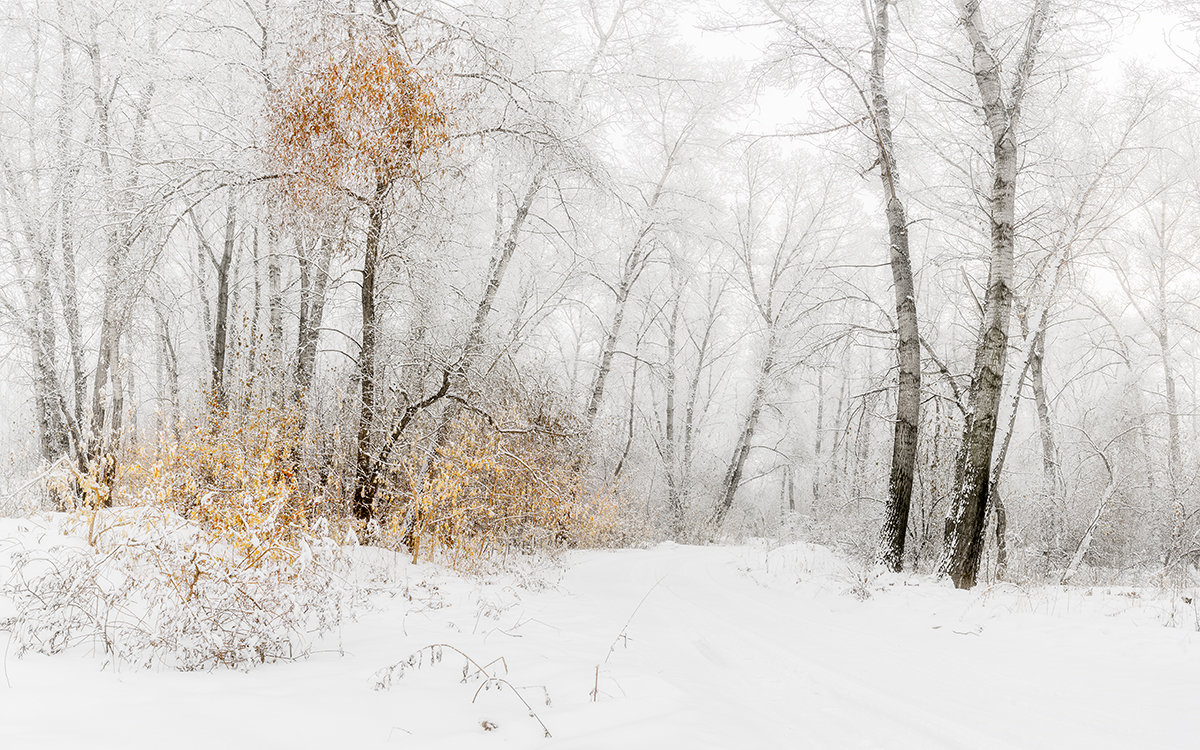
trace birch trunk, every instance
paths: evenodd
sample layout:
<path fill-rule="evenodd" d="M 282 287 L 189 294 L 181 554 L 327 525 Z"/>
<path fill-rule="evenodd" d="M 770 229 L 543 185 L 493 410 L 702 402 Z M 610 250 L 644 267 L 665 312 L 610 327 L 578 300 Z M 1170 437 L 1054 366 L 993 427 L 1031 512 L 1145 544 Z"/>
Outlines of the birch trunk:
<path fill-rule="evenodd" d="M 980 11 L 980 0 L 959 0 L 960 18 L 973 50 L 972 69 L 992 146 L 992 184 L 988 207 L 990 226 L 991 258 L 962 440 L 956 459 L 955 478 L 946 526 L 944 552 L 938 570 L 949 575 L 958 589 L 975 586 L 983 550 L 988 505 L 990 471 L 1007 354 L 1012 299 L 1016 181 L 1020 165 L 1016 132 L 1020 119 L 1020 108 L 1032 70 L 1049 7 L 1049 0 L 1037 0 L 1029 20 L 1025 42 L 1012 90 L 1006 98 L 1000 67 Z"/>
<path fill-rule="evenodd" d="M 72 417 L 76 431 L 83 424 L 87 385 L 84 369 L 84 354 L 76 266 L 73 187 L 81 166 L 81 162 L 72 166 L 71 139 L 72 114 L 76 108 L 72 42 L 64 35 L 61 41 L 60 108 L 58 116 L 58 151 L 59 167 L 63 175 L 57 191 L 59 206 L 59 235 L 63 269 L 62 290 L 62 310 L 70 349 L 72 382 Z M 59 19 L 65 29 L 66 13 L 64 3 L 60 0 L 57 4 Z"/>
<path fill-rule="evenodd" d="M 319 255 L 310 258 L 307 253 L 301 253 L 301 302 L 298 332 L 296 375 L 296 397 L 301 400 L 312 386 L 320 329 L 323 320 L 328 276 L 328 265 L 332 256 L 333 240 L 324 237 L 319 243 Z"/>
<path fill-rule="evenodd" d="M 887 503 L 877 554 L 878 563 L 898 573 L 902 568 L 911 502 L 919 423 L 921 375 L 920 368 L 920 348 L 915 289 L 910 257 L 906 208 L 898 193 L 899 176 L 896 163 L 885 74 L 889 24 L 889 0 L 875 0 L 875 16 L 870 83 L 875 127 L 889 234 L 889 257 L 893 280 L 897 322 L 898 387 Z"/>
<path fill-rule="evenodd" d="M 1047 520 L 1044 531 L 1046 535 L 1046 550 L 1048 562 L 1061 548 L 1061 530 L 1063 521 L 1061 511 L 1062 491 L 1059 479 L 1056 444 L 1044 378 L 1045 332 L 1044 327 L 1036 336 L 1030 362 L 1030 382 L 1033 392 L 1038 422 L 1039 437 L 1042 450 L 1042 487 L 1044 515 Z"/>
<path fill-rule="evenodd" d="M 777 343 L 777 331 L 772 327 L 768 332 L 767 350 L 757 376 L 749 410 L 742 427 L 722 484 L 718 502 L 713 515 L 713 527 L 719 529 L 731 509 L 737 490 L 740 486 L 746 462 L 753 446 L 754 439 L 774 368 Z"/>
<path fill-rule="evenodd" d="M 682 287 L 677 283 L 667 330 L 667 353 L 665 378 L 664 439 L 662 454 L 668 486 L 668 508 L 670 512 L 673 526 L 672 531 L 677 539 L 682 533 L 684 524 L 684 506 L 682 494 L 682 478 L 679 473 L 679 450 L 676 423 L 677 375 L 676 360 L 682 296 Z M 634 366 L 636 372 L 637 364 L 636 360 Z"/>

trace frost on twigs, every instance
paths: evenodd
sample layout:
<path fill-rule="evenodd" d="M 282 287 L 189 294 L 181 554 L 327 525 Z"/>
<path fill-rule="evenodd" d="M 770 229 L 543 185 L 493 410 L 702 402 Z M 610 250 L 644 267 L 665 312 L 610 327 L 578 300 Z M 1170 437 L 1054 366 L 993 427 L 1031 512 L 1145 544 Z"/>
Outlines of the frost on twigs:
<path fill-rule="evenodd" d="M 118 666 L 163 666 L 190 671 L 222 666 L 242 668 L 269 661 L 305 657 L 315 637 L 336 627 L 350 610 L 355 594 L 344 582 L 344 571 L 332 541 L 313 539 L 296 559 L 262 559 L 255 563 L 229 545 L 209 542 L 199 528 L 167 512 L 139 509 L 112 513 L 113 533 L 101 535 L 96 546 L 62 544 L 12 555 L 12 572 L 2 591 L 16 603 L 17 614 L 10 623 L 18 652 L 58 653 L 73 647 L 89 647 Z"/>
<path fill-rule="evenodd" d="M 348 579 L 348 562 L 332 538 L 337 534 L 319 514 L 329 510 L 304 456 L 311 452 L 302 419 L 292 412 L 253 408 L 244 413 L 221 414 L 152 443 L 145 441 L 130 448 L 113 483 L 116 508 L 83 508 L 76 517 L 61 517 L 69 524 L 54 544 L 36 544 L 11 556 L 11 574 L 0 584 L 16 606 L 13 643 L 20 652 L 57 653 L 76 646 L 88 647 L 118 666 L 164 666 L 187 670 L 225 666 L 241 668 L 269 661 L 303 657 L 319 635 L 336 627 L 359 595 Z"/>
<path fill-rule="evenodd" d="M 418 69 L 408 48 L 389 36 L 364 28 L 350 40 L 331 45 L 309 44 L 294 49 L 289 72 L 267 102 L 268 135 L 266 149 L 270 166 L 279 172 L 284 190 L 296 206 L 310 211 L 345 203 L 344 198 L 365 198 L 380 185 L 390 185 L 397 180 L 415 184 L 434 163 L 433 155 L 447 142 L 451 111 L 446 95 L 428 71 Z"/>
<path fill-rule="evenodd" d="M 564 434 L 573 431 L 569 416 L 545 429 L 501 430 L 466 410 L 445 427 L 446 439 L 437 451 L 436 460 L 430 468 L 425 447 L 417 442 L 384 480 L 379 492 L 386 508 L 381 525 L 381 539 L 387 544 L 406 535 L 412 557 L 436 559 L 461 570 L 521 570 L 515 559 L 520 555 L 569 548 L 610 546 L 620 542 L 623 529 L 621 496 L 611 487 L 592 487 L 574 440 Z M 517 413 L 497 412 L 501 424 L 520 424 L 529 421 Z"/>
<path fill-rule="evenodd" d="M 513 695 L 527 711 L 530 718 L 537 722 L 547 739 L 552 736 L 547 726 L 518 688 L 508 680 L 509 667 L 503 656 L 486 663 L 480 663 L 463 651 L 449 644 L 439 643 L 423 647 L 402 660 L 378 671 L 372 676 L 371 681 L 375 690 L 389 690 L 410 672 L 426 666 L 433 666 L 441 663 L 447 651 L 462 657 L 464 662 L 461 672 L 460 683 L 479 682 L 471 702 L 476 702 L 482 692 L 495 690 L 499 692 L 506 691 Z M 546 707 L 552 705 L 549 693 L 544 686 L 533 686 L 541 689 Z"/>

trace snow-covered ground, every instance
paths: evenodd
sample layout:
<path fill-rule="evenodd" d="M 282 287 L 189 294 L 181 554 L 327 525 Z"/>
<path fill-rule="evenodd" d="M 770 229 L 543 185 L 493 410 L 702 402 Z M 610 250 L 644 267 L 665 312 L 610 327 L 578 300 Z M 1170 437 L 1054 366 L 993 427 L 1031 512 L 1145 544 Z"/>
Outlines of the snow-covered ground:
<path fill-rule="evenodd" d="M 665 544 L 649 550 L 573 552 L 557 563 L 521 563 L 518 572 L 486 577 L 460 575 L 376 550 L 358 550 L 361 564 L 381 582 L 366 608 L 306 660 L 233 671 L 100 670 L 104 660 L 82 648 L 55 656 L 5 654 L 0 677 L 0 749 L 65 748 L 583 748 L 1200 748 L 1200 643 L 1195 605 L 1177 592 L 1001 587 L 964 593 L 925 578 L 865 578 L 824 548 L 802 544 L 774 547 L 766 542 L 738 547 L 693 547 Z M 0 577 L 6 552 L 26 542 L 38 521 L 0 519 Z M 12 602 L 0 601 L 0 622 L 12 614 Z"/>

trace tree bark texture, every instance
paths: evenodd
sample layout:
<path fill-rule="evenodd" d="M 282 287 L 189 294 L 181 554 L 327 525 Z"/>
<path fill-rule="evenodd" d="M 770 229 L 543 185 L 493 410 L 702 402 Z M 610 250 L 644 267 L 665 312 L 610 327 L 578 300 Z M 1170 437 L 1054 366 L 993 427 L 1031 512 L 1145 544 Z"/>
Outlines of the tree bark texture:
<path fill-rule="evenodd" d="M 362 330 L 358 366 L 361 393 L 359 427 L 357 439 L 357 458 L 356 485 L 352 503 L 353 515 L 359 520 L 370 521 L 373 511 L 374 487 L 370 486 L 375 479 L 371 440 L 375 409 L 377 312 L 376 308 L 375 285 L 379 262 L 387 183 L 379 179 L 368 212 L 368 225 L 361 285 L 360 304 Z"/>
<path fill-rule="evenodd" d="M 1020 165 L 1016 130 L 1020 120 L 1020 108 L 1032 70 L 1049 6 L 1049 0 L 1037 0 L 1029 20 L 1026 37 L 1012 90 L 1006 98 L 1000 67 L 982 17 L 979 0 L 959 0 L 960 17 L 972 48 L 972 69 L 992 148 L 992 183 L 989 207 L 991 258 L 962 439 L 956 459 L 955 478 L 946 525 L 944 551 L 938 570 L 950 576 L 957 588 L 970 588 L 975 585 L 984 547 L 991 464 L 1007 354 L 1012 299 L 1016 181 Z"/>
<path fill-rule="evenodd" d="M 889 0 L 875 0 L 875 21 L 873 33 L 871 84 L 873 118 L 878 148 L 889 235 L 889 259 L 892 272 L 897 321 L 898 384 L 892 455 L 888 487 L 888 496 L 876 560 L 889 570 L 900 571 L 902 567 L 911 501 L 918 435 L 921 378 L 920 365 L 920 347 L 915 288 L 909 249 L 908 224 L 905 206 L 898 193 L 899 178 L 894 151 L 889 102 L 884 78 L 888 44 Z"/>

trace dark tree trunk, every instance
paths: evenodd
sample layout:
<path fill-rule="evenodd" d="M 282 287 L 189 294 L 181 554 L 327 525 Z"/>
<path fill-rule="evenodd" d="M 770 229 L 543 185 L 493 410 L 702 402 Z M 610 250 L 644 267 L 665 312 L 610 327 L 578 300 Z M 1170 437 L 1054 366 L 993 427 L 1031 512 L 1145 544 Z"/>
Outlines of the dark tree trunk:
<path fill-rule="evenodd" d="M 370 204 L 361 287 L 360 304 L 362 328 L 358 367 L 361 394 L 359 427 L 357 439 L 357 458 L 356 485 L 352 503 L 353 514 L 358 520 L 368 521 L 372 518 L 376 476 L 372 452 L 371 437 L 375 412 L 377 315 L 375 293 L 376 278 L 379 262 L 387 183 L 380 178 L 376 183 L 374 196 Z"/>
<path fill-rule="evenodd" d="M 999 64 L 980 13 L 979 0 L 960 0 L 960 17 L 973 50 L 973 71 L 992 146 L 992 185 L 989 203 L 991 259 L 962 440 L 956 459 L 955 479 L 939 570 L 949 575 L 958 589 L 975 586 L 984 546 L 992 456 L 1006 360 L 1012 298 L 1016 181 L 1019 168 L 1017 133 L 1021 103 L 1032 71 L 1050 0 L 1037 0 L 1030 18 L 1025 43 L 1012 90 L 1006 98 Z"/>
<path fill-rule="evenodd" d="M 887 502 L 877 555 L 878 562 L 892 571 L 902 570 L 911 501 L 918 435 L 921 378 L 920 351 L 915 288 L 911 266 L 906 209 L 898 193 L 899 177 L 896 164 L 884 72 L 888 47 L 889 0 L 875 0 L 875 23 L 873 39 L 871 85 L 875 125 L 889 233 L 890 263 L 892 272 L 897 319 L 898 386 L 893 446 Z"/>
<path fill-rule="evenodd" d="M 227 207 L 224 238 L 222 254 L 216 265 L 217 301 L 213 339 L 214 343 L 211 374 L 212 398 L 218 411 L 224 409 L 227 401 L 227 394 L 225 378 L 228 335 L 228 328 L 230 285 L 230 271 L 234 250 L 236 219 L 236 211 L 233 193 L 230 191 Z"/>

